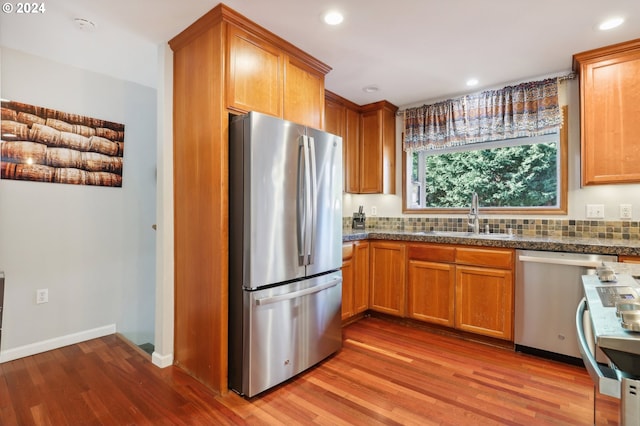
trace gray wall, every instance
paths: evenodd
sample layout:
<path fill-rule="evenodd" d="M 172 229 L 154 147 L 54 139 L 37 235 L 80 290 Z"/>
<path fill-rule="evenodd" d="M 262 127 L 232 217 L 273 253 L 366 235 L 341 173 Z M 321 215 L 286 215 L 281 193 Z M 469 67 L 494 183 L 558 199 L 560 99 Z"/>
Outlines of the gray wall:
<path fill-rule="evenodd" d="M 3 47 L 0 51 L 0 94 L 3 98 L 125 124 L 123 188 L 98 187 L 5 180 L 0 180 L 0 269 L 6 273 L 5 307 L 0 362 L 67 343 L 108 333 L 115 329 L 137 344 L 154 341 L 155 290 L 155 240 L 156 176 L 157 102 L 155 89 L 62 64 Z M 36 289 L 49 288 L 49 303 L 35 305 Z"/>

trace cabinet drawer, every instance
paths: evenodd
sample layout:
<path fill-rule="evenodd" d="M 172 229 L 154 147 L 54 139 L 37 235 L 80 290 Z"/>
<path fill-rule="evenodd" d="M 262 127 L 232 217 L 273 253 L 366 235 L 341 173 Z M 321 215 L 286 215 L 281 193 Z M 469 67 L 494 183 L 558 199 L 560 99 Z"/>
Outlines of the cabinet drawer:
<path fill-rule="evenodd" d="M 463 247 L 465 248 L 457 248 L 455 260 L 457 264 L 473 265 L 480 266 L 487 266 L 504 269 L 510 269 L 513 267 L 514 257 L 514 251 L 510 249 L 486 249 Z"/>
<path fill-rule="evenodd" d="M 408 258 L 412 260 L 418 260 L 440 262 L 449 262 L 453 263 L 455 260 L 455 255 L 456 247 L 451 246 L 432 244 L 417 244 L 408 246 Z"/>
<path fill-rule="evenodd" d="M 342 259 L 345 260 L 352 258 L 353 254 L 353 243 L 344 243 L 342 247 Z"/>

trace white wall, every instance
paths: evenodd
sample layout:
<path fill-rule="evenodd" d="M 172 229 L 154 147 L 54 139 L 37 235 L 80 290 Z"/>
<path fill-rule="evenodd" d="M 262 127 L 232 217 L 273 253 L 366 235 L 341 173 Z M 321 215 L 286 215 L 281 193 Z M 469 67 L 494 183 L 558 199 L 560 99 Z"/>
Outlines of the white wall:
<path fill-rule="evenodd" d="M 137 344 L 154 341 L 155 287 L 155 231 L 151 228 L 155 221 L 156 195 L 156 93 L 155 89 L 62 64 L 3 47 L 1 51 L 0 97 L 125 124 L 123 188 L 100 187 L 5 180 L 0 181 L 0 268 L 6 275 L 5 302 L 0 362 L 48 349 L 56 344 L 78 340 L 115 329 Z M 35 305 L 36 289 L 49 288 L 49 304 Z"/>
<path fill-rule="evenodd" d="M 157 274 L 156 281 L 155 349 L 152 357 L 154 364 L 164 367 L 173 364 L 174 319 L 174 252 L 173 179 L 173 54 L 168 44 L 159 46 L 158 51 L 159 82 L 158 87 L 158 133 L 159 131 L 157 154 L 158 171 L 157 194 L 157 223 L 156 270 Z"/>
<path fill-rule="evenodd" d="M 605 220 L 619 220 L 619 204 L 632 204 L 633 213 L 632 220 L 640 220 L 640 184 L 608 185 L 598 185 L 580 188 L 580 134 L 579 95 L 578 80 L 574 79 L 561 83 L 559 93 L 560 103 L 569 107 L 569 171 L 568 194 L 568 215 L 490 215 L 493 217 L 569 219 L 582 220 L 586 219 L 586 204 L 605 204 Z M 359 205 L 364 205 L 367 216 L 371 216 L 371 208 L 375 206 L 379 217 L 433 217 L 438 215 L 418 215 L 414 214 L 406 215 L 402 214 L 402 176 L 401 135 L 403 127 L 402 117 L 398 117 L 396 123 L 396 159 L 396 195 L 373 195 L 345 194 L 343 198 L 343 216 L 347 217 L 357 210 Z M 406 107 L 418 106 L 430 102 L 426 101 Z M 464 217 L 462 216 L 448 215 L 448 217 Z"/>

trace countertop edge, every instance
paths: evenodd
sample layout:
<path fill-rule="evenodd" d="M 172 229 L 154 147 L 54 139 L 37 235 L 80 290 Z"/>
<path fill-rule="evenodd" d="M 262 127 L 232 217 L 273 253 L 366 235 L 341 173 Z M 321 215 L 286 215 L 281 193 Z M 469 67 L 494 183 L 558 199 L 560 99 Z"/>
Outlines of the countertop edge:
<path fill-rule="evenodd" d="M 550 237 L 524 236 L 518 235 L 508 238 L 501 236 L 491 237 L 491 234 L 478 236 L 452 236 L 430 235 L 418 232 L 381 230 L 359 230 L 343 229 L 343 242 L 367 240 L 383 240 L 413 242 L 422 242 L 465 245 L 533 250 L 601 254 L 620 255 L 632 255 L 640 256 L 640 240 L 592 239 L 569 237 Z"/>

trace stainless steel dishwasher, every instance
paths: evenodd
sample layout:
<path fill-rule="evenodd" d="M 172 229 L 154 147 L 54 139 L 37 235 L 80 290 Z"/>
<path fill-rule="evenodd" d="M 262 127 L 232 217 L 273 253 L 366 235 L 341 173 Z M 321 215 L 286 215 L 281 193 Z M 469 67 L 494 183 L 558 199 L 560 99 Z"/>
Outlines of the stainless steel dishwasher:
<path fill-rule="evenodd" d="M 523 250 L 518 250 L 516 267 L 515 308 L 515 320 L 514 341 L 517 351 L 528 353 L 578 364 L 582 363 L 575 331 L 575 308 L 583 297 L 582 275 L 595 274 L 595 268 L 603 262 L 617 262 L 617 256 L 592 254 Z"/>

